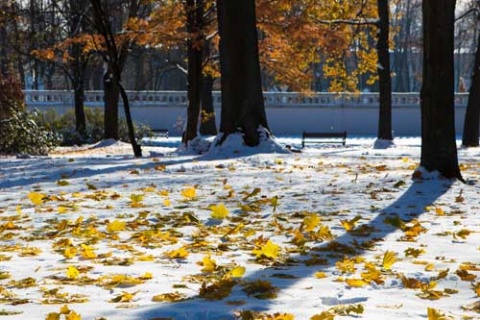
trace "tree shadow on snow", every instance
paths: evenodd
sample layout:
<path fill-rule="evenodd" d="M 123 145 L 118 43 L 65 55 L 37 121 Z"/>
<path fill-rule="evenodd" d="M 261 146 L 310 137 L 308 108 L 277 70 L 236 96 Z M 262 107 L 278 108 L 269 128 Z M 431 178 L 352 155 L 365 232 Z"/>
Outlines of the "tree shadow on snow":
<path fill-rule="evenodd" d="M 136 319 L 173 319 L 177 320 L 202 319 L 235 319 L 233 312 L 237 310 L 253 310 L 263 312 L 269 312 L 274 305 L 276 310 L 281 309 L 281 303 L 275 299 L 267 300 L 260 300 L 247 296 L 237 284 L 228 298 L 220 301 L 208 301 L 198 296 L 186 301 L 174 303 L 167 303 L 149 307 L 137 314 Z M 372 227 L 375 231 L 367 238 L 360 238 L 364 241 L 375 238 L 383 238 L 399 229 L 384 223 L 385 218 L 394 215 L 405 221 L 409 221 L 425 212 L 425 207 L 431 205 L 440 197 L 447 192 L 454 182 L 447 180 L 429 180 L 413 182 L 399 198 L 378 213 L 376 217 L 366 223 L 366 227 Z M 329 242 L 324 242 L 313 248 L 308 254 L 292 256 L 298 263 L 273 268 L 266 267 L 256 272 L 248 273 L 242 280 L 272 279 L 272 274 L 282 273 L 295 276 L 295 278 L 275 279 L 275 285 L 280 289 L 279 293 L 290 288 L 298 282 L 313 277 L 314 273 L 323 269 L 328 270 L 335 266 L 336 259 L 329 259 L 327 264 L 313 267 L 306 267 L 301 261 L 309 258 L 311 253 L 319 253 L 318 249 L 328 246 Z M 320 312 L 332 306 L 341 304 L 360 303 L 366 301 L 366 297 L 343 298 L 336 292 L 320 292 L 318 299 L 319 303 L 315 306 L 305 306 L 309 308 L 317 308 Z M 352 246 L 352 241 L 357 238 L 345 232 L 334 239 L 338 243 Z M 359 255 L 367 251 L 357 246 L 354 255 Z M 227 302 L 243 301 L 247 303 L 243 305 L 236 305 Z M 301 305 L 302 301 L 298 300 L 296 305 Z"/>

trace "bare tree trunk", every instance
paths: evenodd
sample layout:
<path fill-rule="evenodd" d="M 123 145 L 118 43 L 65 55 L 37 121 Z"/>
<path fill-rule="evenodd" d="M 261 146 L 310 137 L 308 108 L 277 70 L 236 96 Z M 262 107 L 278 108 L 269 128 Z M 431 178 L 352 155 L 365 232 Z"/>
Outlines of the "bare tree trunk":
<path fill-rule="evenodd" d="M 479 137 L 480 115 L 480 32 L 479 34 L 477 42 L 477 47 L 475 55 L 475 59 L 470 89 L 468 97 L 468 102 L 464 122 L 464 127 L 463 131 L 462 144 L 467 147 L 479 147 Z"/>
<path fill-rule="evenodd" d="M 109 71 L 105 72 L 103 81 L 104 87 L 104 101 L 105 105 L 104 110 L 104 138 L 118 140 L 119 136 L 118 106 L 120 90 L 119 89 L 118 82 L 115 78 L 114 74 L 108 66 L 108 70 Z"/>
<path fill-rule="evenodd" d="M 199 130 L 201 135 L 217 135 L 216 121 L 215 116 L 214 103 L 212 95 L 213 87 L 214 80 L 212 76 L 208 75 L 203 77 L 202 102 L 201 107 L 202 113 L 206 118 L 201 121 Z"/>
<path fill-rule="evenodd" d="M 380 98 L 378 132 L 377 138 L 384 140 L 393 140 L 392 129 L 392 111 L 391 86 L 389 42 L 389 5 L 388 0 L 378 0 L 377 2 L 379 15 L 379 31 L 377 45 L 377 49 L 379 62 L 377 68 L 379 76 L 379 94 Z"/>
<path fill-rule="evenodd" d="M 263 97 L 258 52 L 258 42 L 256 24 L 255 1 L 251 0 L 234 1 L 228 0 L 217 0 L 217 11 L 219 24 L 220 44 L 220 55 L 222 98 L 222 109 L 220 131 L 224 135 L 217 143 L 222 144 L 228 135 L 242 131 L 244 141 L 247 146 L 257 146 L 260 141 L 259 129 L 262 127 L 269 131 Z"/>
<path fill-rule="evenodd" d="M 458 163 L 454 121 L 454 62 L 453 58 L 454 40 L 454 28 L 455 0 L 423 0 L 422 7 L 424 25 L 423 28 L 424 43 L 423 82 L 421 92 L 422 141 L 420 165 L 428 171 L 437 171 L 447 178 L 457 178 L 463 182 Z"/>
<path fill-rule="evenodd" d="M 189 34 L 188 45 L 188 94 L 189 102 L 187 114 L 187 123 L 186 130 L 183 135 L 182 141 L 186 144 L 197 136 L 200 110 L 202 87 L 202 68 L 204 37 L 202 36 L 203 22 L 203 0 L 187 0 L 186 4 L 187 30 Z"/>
<path fill-rule="evenodd" d="M 129 137 L 135 157 L 142 157 L 142 151 L 140 145 L 137 143 L 131 115 L 130 110 L 129 100 L 125 90 L 122 85 L 118 82 L 118 87 L 121 95 L 124 106 L 124 108 L 128 130 Z"/>
<path fill-rule="evenodd" d="M 74 84 L 74 90 L 75 116 L 76 132 L 81 136 L 83 141 L 85 139 L 87 134 L 86 129 L 86 117 L 84 107 L 84 91 L 83 81 L 78 83 Z"/>

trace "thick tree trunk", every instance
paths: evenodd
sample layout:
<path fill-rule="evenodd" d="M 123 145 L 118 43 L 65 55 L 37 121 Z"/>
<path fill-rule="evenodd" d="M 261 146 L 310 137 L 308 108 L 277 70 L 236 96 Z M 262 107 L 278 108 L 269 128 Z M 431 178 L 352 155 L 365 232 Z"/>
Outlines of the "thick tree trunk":
<path fill-rule="evenodd" d="M 428 171 L 437 171 L 447 178 L 457 178 L 463 181 L 458 164 L 454 119 L 454 62 L 453 58 L 454 40 L 454 26 L 455 0 L 423 0 L 422 7 L 424 27 L 423 25 L 424 47 L 423 78 L 421 93 L 422 143 L 420 165 Z"/>
<path fill-rule="evenodd" d="M 216 120 L 215 116 L 214 103 L 212 94 L 213 88 L 214 79 L 211 75 L 207 75 L 203 77 L 201 109 L 204 116 L 201 121 L 199 131 L 201 135 L 217 135 Z"/>
<path fill-rule="evenodd" d="M 384 140 L 393 140 L 392 127 L 392 111 L 391 86 L 389 42 L 389 7 L 388 0 L 377 0 L 379 19 L 379 29 L 377 45 L 378 60 L 379 90 L 379 97 L 380 101 L 378 131 L 377 138 Z"/>
<path fill-rule="evenodd" d="M 220 145 L 231 133 L 242 132 L 245 144 L 249 146 L 257 146 L 259 142 L 259 128 L 263 127 L 268 130 L 268 126 L 263 97 L 258 52 L 258 44 L 256 24 L 255 1 L 251 0 L 234 1 L 230 0 L 217 0 L 217 5 L 220 39 L 220 55 L 222 98 L 222 109 L 220 131 L 223 135 L 219 141 Z"/>
<path fill-rule="evenodd" d="M 187 124 L 185 132 L 182 139 L 185 144 L 197 137 L 202 89 L 202 78 L 203 42 L 204 40 L 202 35 L 203 21 L 203 0 L 187 0 L 186 4 L 187 26 L 188 34 L 189 32 L 188 47 L 188 94 L 189 102 L 187 114 Z"/>
<path fill-rule="evenodd" d="M 105 105 L 104 112 L 104 138 L 118 140 L 119 138 L 118 130 L 119 126 L 118 115 L 118 106 L 120 90 L 119 91 L 118 81 L 114 79 L 114 75 L 112 71 L 107 71 L 104 76 L 104 101 Z"/>
<path fill-rule="evenodd" d="M 475 57 L 474 67 L 472 77 L 467 106 L 464 122 L 464 127 L 462 140 L 462 144 L 467 147 L 479 147 L 479 137 L 480 115 L 480 32 L 477 42 L 477 47 Z"/>
<path fill-rule="evenodd" d="M 83 83 L 81 84 L 74 85 L 74 90 L 75 116 L 76 132 L 81 136 L 82 140 L 86 137 L 87 132 L 86 131 L 86 117 L 84 107 L 84 88 Z"/>

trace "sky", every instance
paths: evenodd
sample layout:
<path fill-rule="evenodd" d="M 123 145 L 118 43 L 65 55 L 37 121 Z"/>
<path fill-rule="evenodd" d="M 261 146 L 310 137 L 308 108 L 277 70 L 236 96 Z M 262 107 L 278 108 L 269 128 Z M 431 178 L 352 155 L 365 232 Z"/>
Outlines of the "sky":
<path fill-rule="evenodd" d="M 339 319 L 438 319 L 443 313 L 449 319 L 479 319 L 480 283 L 477 279 L 480 269 L 479 187 L 476 182 L 480 173 L 478 148 L 458 149 L 463 176 L 470 181 L 469 185 L 425 173 L 421 181 L 410 178 L 419 164 L 420 140 L 413 138 L 396 138 L 394 147 L 374 150 L 372 139 L 347 139 L 347 144 L 326 144 L 310 145 L 293 153 L 287 152 L 285 144 L 300 147 L 297 139 L 262 140 L 261 147 L 253 149 L 243 146 L 240 137 L 231 135 L 222 148 L 213 149 L 202 155 L 178 147 L 178 138 L 162 138 L 144 149 L 145 158 L 135 159 L 128 144 L 109 141 L 90 146 L 57 149 L 48 156 L 23 159 L 0 157 L 0 312 L 4 319 Z"/>

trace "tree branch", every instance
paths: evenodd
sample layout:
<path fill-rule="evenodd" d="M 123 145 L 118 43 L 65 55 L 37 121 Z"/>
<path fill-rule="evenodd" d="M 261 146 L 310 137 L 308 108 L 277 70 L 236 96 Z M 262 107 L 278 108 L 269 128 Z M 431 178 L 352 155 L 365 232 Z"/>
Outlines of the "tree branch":
<path fill-rule="evenodd" d="M 367 19 L 358 20 L 338 19 L 328 20 L 314 19 L 313 18 L 314 22 L 326 25 L 337 25 L 342 24 L 358 26 L 378 26 L 380 20 L 376 19 L 371 19 L 367 20 Z"/>

